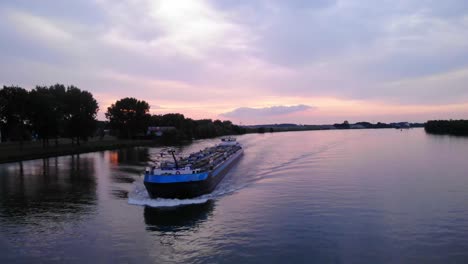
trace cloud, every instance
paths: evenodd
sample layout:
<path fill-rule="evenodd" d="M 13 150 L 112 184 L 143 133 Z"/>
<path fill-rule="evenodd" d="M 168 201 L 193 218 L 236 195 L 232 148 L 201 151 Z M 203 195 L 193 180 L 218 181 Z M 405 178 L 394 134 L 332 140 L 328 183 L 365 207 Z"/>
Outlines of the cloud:
<path fill-rule="evenodd" d="M 166 110 L 177 111 L 177 107 L 195 107 L 209 109 L 213 116 L 239 106 L 270 105 L 291 105 L 312 102 L 322 110 L 322 105 L 317 104 L 320 97 L 335 98 L 341 102 L 359 100 L 373 103 L 384 102 L 394 105 L 437 105 L 462 104 L 468 101 L 467 77 L 468 61 L 468 1 L 458 0 L 439 1 L 435 0 L 401 1 L 346 0 L 291 1 L 207 0 L 192 1 L 174 0 L 86 0 L 63 4 L 53 0 L 36 1 L 18 0 L 14 1 L 0 1 L 0 61 L 0 84 L 16 84 L 31 88 L 37 84 L 45 85 L 60 82 L 72 84 L 101 96 L 101 101 L 107 103 L 115 99 L 131 96 L 146 100 L 152 105 L 163 105 Z M 295 108 L 281 106 L 277 109 L 240 108 L 226 114 L 250 113 L 265 117 L 286 118 L 282 113 Z M 303 111 L 311 117 L 316 111 Z M 284 100 L 268 101 L 272 97 Z"/>
<path fill-rule="evenodd" d="M 308 110 L 316 108 L 311 106 L 300 104 L 302 105 L 286 106 L 276 106 L 261 108 L 254 108 L 244 107 L 238 108 L 230 112 L 224 113 L 221 115 L 226 117 L 241 118 L 269 117 L 276 116 L 286 115 L 298 112 L 302 112 Z"/>
<path fill-rule="evenodd" d="M 443 2 L 429 0 L 419 1 L 363 1 L 321 1 L 317 3 L 309 1 L 296 1 L 285 8 L 285 2 L 277 1 L 266 1 L 264 5 L 256 6 L 257 12 L 246 12 L 246 7 L 242 4 L 227 6 L 239 13 L 243 20 L 252 21 L 250 30 L 257 36 L 254 46 L 262 49 L 255 49 L 255 56 L 265 62 L 291 69 L 295 73 L 285 78 L 273 76 L 262 83 L 269 91 L 277 94 L 303 96 L 331 96 L 350 99 L 387 100 L 397 103 L 422 104 L 443 104 L 456 99 L 460 89 L 440 83 L 422 96 L 419 91 L 424 90 L 424 86 L 392 86 L 387 84 L 409 79 L 421 78 L 448 73 L 468 67 L 468 21 L 467 2 L 454 0 Z M 463 94 L 468 95 L 468 89 L 464 90 Z M 460 81 L 456 86 L 463 85 Z"/>

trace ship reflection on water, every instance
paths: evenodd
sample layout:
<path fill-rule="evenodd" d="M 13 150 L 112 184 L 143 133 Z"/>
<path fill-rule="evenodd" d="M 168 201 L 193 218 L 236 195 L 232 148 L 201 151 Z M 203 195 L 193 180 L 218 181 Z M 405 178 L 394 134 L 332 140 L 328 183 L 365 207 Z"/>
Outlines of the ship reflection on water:
<path fill-rule="evenodd" d="M 147 231 L 155 231 L 166 232 L 179 231 L 191 229 L 208 220 L 211 216 L 215 205 L 215 201 L 209 200 L 202 204 L 193 204 L 174 207 L 155 207 L 157 208 L 146 206 L 144 209 L 144 218 L 146 226 Z"/>

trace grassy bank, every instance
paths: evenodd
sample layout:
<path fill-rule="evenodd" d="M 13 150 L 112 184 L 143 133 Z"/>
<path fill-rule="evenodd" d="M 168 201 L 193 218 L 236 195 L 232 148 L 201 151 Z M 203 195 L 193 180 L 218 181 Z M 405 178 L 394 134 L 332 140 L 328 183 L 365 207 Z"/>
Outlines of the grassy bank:
<path fill-rule="evenodd" d="M 43 148 L 41 142 L 24 142 L 22 148 L 19 142 L 8 142 L 0 144 L 0 163 L 3 163 L 27 160 L 43 158 L 66 155 L 76 154 L 99 151 L 138 146 L 149 146 L 156 145 L 155 141 L 151 140 L 122 140 L 111 138 L 107 138 L 102 140 L 92 140 L 85 142 L 78 146 L 71 144 L 70 140 L 60 139 L 56 147 L 54 139 L 51 141 L 49 147 Z"/>

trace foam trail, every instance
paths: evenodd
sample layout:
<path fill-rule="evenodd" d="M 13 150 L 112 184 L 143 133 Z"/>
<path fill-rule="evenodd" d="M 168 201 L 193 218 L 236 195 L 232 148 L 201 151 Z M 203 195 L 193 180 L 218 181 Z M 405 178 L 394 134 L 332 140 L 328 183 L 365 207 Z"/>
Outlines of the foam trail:
<path fill-rule="evenodd" d="M 155 207 L 172 207 L 184 205 L 195 204 L 200 204 L 205 203 L 209 200 L 216 199 L 225 195 L 227 195 L 245 187 L 248 184 L 237 184 L 233 186 L 230 178 L 228 178 L 230 175 L 225 176 L 229 179 L 224 179 L 212 193 L 189 199 L 166 199 L 162 198 L 152 199 L 147 192 L 144 184 L 140 181 L 136 181 L 132 184 L 134 185 L 133 190 L 129 194 L 128 199 L 128 203 L 134 205 L 146 206 Z"/>
<path fill-rule="evenodd" d="M 144 186 L 141 182 L 134 182 L 134 190 L 129 194 L 128 203 L 134 205 L 146 206 L 155 207 L 171 207 L 183 205 L 194 204 L 201 204 L 207 202 L 209 198 L 202 196 L 191 199 L 165 199 L 161 198 L 155 199 L 150 198 Z"/>
<path fill-rule="evenodd" d="M 202 204 L 207 202 L 208 200 L 207 198 L 183 199 L 161 199 L 163 198 L 153 199 L 149 198 L 149 197 L 145 199 L 133 198 L 129 197 L 128 202 L 129 204 L 136 205 L 144 206 L 157 207 L 172 207 L 184 205 L 195 204 Z"/>

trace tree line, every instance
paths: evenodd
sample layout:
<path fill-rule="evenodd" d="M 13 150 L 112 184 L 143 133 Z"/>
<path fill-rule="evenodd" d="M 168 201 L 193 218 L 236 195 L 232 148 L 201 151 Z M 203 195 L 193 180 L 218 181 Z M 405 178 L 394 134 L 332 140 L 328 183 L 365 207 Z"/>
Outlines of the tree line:
<path fill-rule="evenodd" d="M 30 91 L 17 86 L 4 86 L 0 91 L 0 130 L 2 142 L 9 141 L 42 140 L 44 148 L 48 146 L 51 139 L 55 139 L 55 144 L 58 145 L 58 138 L 70 138 L 73 144 L 78 144 L 97 134 L 103 135 L 104 129 L 109 129 L 111 133 L 119 138 L 128 139 L 147 139 L 153 137 L 148 133 L 148 127 L 169 127 L 174 128 L 164 132 L 163 139 L 170 142 L 214 137 L 229 134 L 241 134 L 246 132 L 244 128 L 238 126 L 229 121 L 213 120 L 209 119 L 195 120 L 188 118 L 181 114 L 175 113 L 160 115 L 151 115 L 149 103 L 133 98 L 124 98 L 117 101 L 108 108 L 105 114 L 107 122 L 97 121 L 98 103 L 90 92 L 82 90 L 74 86 L 67 86 L 60 84 L 49 86 L 37 86 Z"/>
<path fill-rule="evenodd" d="M 242 134 L 246 132 L 245 128 L 235 125 L 230 121 L 213 120 L 209 119 L 194 120 L 190 118 L 186 118 L 183 114 L 176 113 L 172 113 L 161 115 L 150 115 L 150 107 L 147 102 L 133 98 L 125 98 L 117 101 L 108 108 L 106 113 L 106 117 L 109 121 L 109 126 L 119 138 L 130 138 L 153 137 L 148 134 L 147 127 L 156 127 L 175 128 L 170 130 L 166 130 L 163 135 L 163 140 L 171 142 L 179 142 L 185 140 L 200 139 L 233 134 Z"/>
<path fill-rule="evenodd" d="M 468 135 L 468 120 L 429 120 L 425 125 L 425 130 L 427 133 L 438 134 L 461 135 Z"/>
<path fill-rule="evenodd" d="M 56 84 L 51 86 L 37 86 L 33 89 L 29 91 L 23 88 L 16 86 L 4 86 L 0 91 L 0 129 L 2 142 L 9 140 L 22 142 L 25 140 L 35 139 L 42 140 L 44 147 L 49 146 L 49 139 L 55 139 L 56 144 L 58 144 L 58 137 L 70 138 L 75 144 L 80 144 L 80 140 L 85 140 L 94 134 L 96 126 L 96 116 L 99 109 L 98 104 L 91 93 L 81 90 L 74 86 L 70 86 L 66 87 L 61 84 Z"/>

